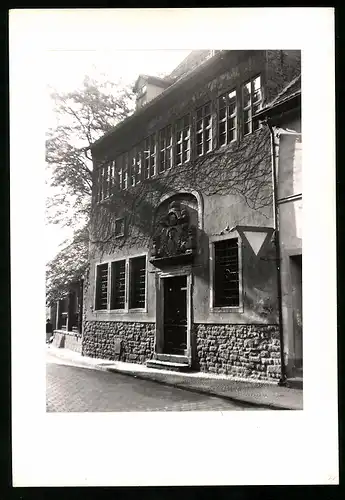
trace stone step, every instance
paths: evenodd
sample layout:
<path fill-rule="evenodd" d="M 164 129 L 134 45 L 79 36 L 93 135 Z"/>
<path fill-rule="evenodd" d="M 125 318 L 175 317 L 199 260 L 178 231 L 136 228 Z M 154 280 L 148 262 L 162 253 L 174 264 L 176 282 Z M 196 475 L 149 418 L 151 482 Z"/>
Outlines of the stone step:
<path fill-rule="evenodd" d="M 176 371 L 180 372 L 189 371 L 190 367 L 188 363 L 178 363 L 167 361 L 162 361 L 155 359 L 154 359 L 146 361 L 146 366 L 149 368 L 162 369 L 172 371 Z"/>
<path fill-rule="evenodd" d="M 163 353 L 158 353 L 155 355 L 155 359 L 161 361 L 171 362 L 176 363 L 188 364 L 188 357 L 184 355 L 167 354 Z"/>

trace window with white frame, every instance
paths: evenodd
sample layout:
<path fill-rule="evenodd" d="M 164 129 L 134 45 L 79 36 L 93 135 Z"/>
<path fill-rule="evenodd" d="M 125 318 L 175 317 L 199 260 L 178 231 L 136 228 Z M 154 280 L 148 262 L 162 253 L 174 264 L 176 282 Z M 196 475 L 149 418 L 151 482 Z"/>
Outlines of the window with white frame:
<path fill-rule="evenodd" d="M 152 177 L 156 174 L 156 145 L 155 134 L 152 135 L 145 139 L 144 152 L 144 179 L 148 179 Z"/>
<path fill-rule="evenodd" d="M 129 265 L 130 278 L 129 309 L 136 308 L 145 308 L 146 288 L 146 256 L 141 256 L 134 258 L 130 259 L 130 267 Z"/>
<path fill-rule="evenodd" d="M 125 220 L 123 216 L 122 218 L 115 219 L 115 225 L 114 229 L 115 237 L 117 237 L 124 236 L 125 228 Z"/>
<path fill-rule="evenodd" d="M 163 129 L 159 133 L 159 174 L 171 168 L 172 166 L 172 129 L 171 124 Z"/>
<path fill-rule="evenodd" d="M 108 287 L 108 263 L 97 265 L 96 272 L 96 288 L 95 309 L 98 310 L 102 310 L 107 309 Z"/>
<path fill-rule="evenodd" d="M 262 100 L 261 77 L 258 76 L 245 84 L 242 88 L 242 97 L 243 119 L 243 135 L 246 135 L 260 128 L 261 126 L 259 120 L 253 120 L 253 116 L 259 111 L 262 106 Z"/>
<path fill-rule="evenodd" d="M 214 248 L 213 291 L 213 307 L 240 307 L 240 292 L 239 269 L 239 247 L 238 238 L 231 238 L 213 242 Z"/>
<path fill-rule="evenodd" d="M 117 178 L 118 188 L 121 190 L 126 190 L 128 186 L 128 153 L 119 156 L 116 160 L 116 168 Z"/>
<path fill-rule="evenodd" d="M 236 90 L 232 90 L 232 91 L 222 95 L 218 99 L 218 138 L 219 146 L 225 145 L 237 139 L 237 99 Z"/>
<path fill-rule="evenodd" d="M 177 120 L 176 125 L 176 131 L 175 154 L 175 161 L 176 165 L 180 165 L 185 163 L 190 160 L 190 115 L 187 115 Z"/>
<path fill-rule="evenodd" d="M 116 310 L 120 310 L 125 309 L 126 281 L 126 260 L 119 260 L 111 263 L 111 288 L 110 309 Z"/>
<path fill-rule="evenodd" d="M 211 106 L 210 102 L 196 110 L 196 150 L 197 156 L 201 156 L 212 150 L 212 123 Z"/>
<path fill-rule="evenodd" d="M 140 183 L 141 179 L 142 165 L 142 151 L 140 147 L 139 146 L 137 147 L 132 149 L 131 154 L 130 152 L 131 164 L 131 185 L 134 186 Z"/>
<path fill-rule="evenodd" d="M 130 310 L 145 309 L 146 305 L 146 286 L 147 274 L 146 255 L 136 256 L 137 257 L 126 258 L 108 263 L 96 265 L 96 283 L 95 306 L 96 310 L 108 310 L 108 296 L 109 300 L 110 310 L 114 311 L 127 312 Z M 110 277 L 110 281 L 108 284 L 108 273 Z"/>
<path fill-rule="evenodd" d="M 110 197 L 112 193 L 112 187 L 114 183 L 114 162 L 112 161 L 103 165 L 98 168 L 97 177 L 97 187 L 96 202 L 100 202 Z"/>

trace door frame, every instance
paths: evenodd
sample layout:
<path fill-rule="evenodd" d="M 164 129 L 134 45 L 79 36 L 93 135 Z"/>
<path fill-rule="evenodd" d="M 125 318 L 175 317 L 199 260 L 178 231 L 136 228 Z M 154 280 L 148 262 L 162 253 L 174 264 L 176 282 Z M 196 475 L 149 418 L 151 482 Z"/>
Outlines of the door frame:
<path fill-rule="evenodd" d="M 179 276 L 186 276 L 187 288 L 186 295 L 187 309 L 186 313 L 187 317 L 187 346 L 186 355 L 191 363 L 192 351 L 192 341 L 191 337 L 192 323 L 192 274 L 191 269 L 182 268 L 177 270 L 166 272 L 161 272 L 157 273 L 156 292 L 156 353 L 163 353 L 164 349 L 164 291 L 165 281 L 167 278 L 171 278 Z"/>

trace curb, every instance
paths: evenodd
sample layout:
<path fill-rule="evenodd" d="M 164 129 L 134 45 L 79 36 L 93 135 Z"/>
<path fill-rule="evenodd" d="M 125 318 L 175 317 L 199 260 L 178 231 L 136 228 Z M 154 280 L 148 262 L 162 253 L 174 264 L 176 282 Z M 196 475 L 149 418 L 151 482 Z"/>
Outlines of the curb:
<path fill-rule="evenodd" d="M 270 403 L 261 403 L 257 402 L 225 395 L 206 389 L 196 387 L 184 386 L 183 384 L 175 383 L 163 380 L 158 380 L 142 373 L 126 372 L 116 368 L 112 367 L 105 368 L 105 370 L 113 373 L 117 373 L 129 376 L 143 380 L 147 380 L 161 384 L 181 389 L 200 394 L 205 394 L 227 400 L 240 405 L 245 406 L 251 406 L 264 408 L 272 410 L 284 410 L 299 411 L 299 410 L 289 407 L 274 404 Z"/>
<path fill-rule="evenodd" d="M 204 389 L 200 387 L 186 386 L 177 382 L 170 382 L 167 380 L 160 380 L 155 378 L 155 374 L 151 375 L 140 372 L 136 372 L 124 371 L 113 366 L 102 366 L 98 364 L 91 364 L 86 361 L 72 360 L 67 357 L 53 353 L 60 359 L 64 359 L 71 362 L 77 361 L 76 362 L 86 368 L 113 373 L 117 373 L 142 380 L 146 380 L 168 386 L 173 387 L 200 394 L 205 394 L 223 399 L 243 406 L 258 407 L 270 410 L 280 410 L 299 411 L 301 410 L 273 403 L 268 403 L 258 402 L 237 397 L 220 394 L 214 391 L 208 389 Z"/>

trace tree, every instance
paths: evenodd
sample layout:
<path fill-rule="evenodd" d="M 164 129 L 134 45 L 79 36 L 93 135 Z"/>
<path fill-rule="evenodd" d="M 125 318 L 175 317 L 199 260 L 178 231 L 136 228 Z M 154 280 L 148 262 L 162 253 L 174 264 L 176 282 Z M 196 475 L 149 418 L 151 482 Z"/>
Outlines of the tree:
<path fill-rule="evenodd" d="M 100 82 L 86 76 L 80 89 L 72 92 L 64 93 L 53 92 L 51 96 L 55 102 L 56 127 L 48 130 L 46 141 L 46 161 L 52 194 L 47 199 L 47 223 L 76 228 L 74 236 L 47 266 L 47 297 L 49 302 L 64 295 L 68 281 L 81 275 L 86 268 L 88 244 L 88 225 L 91 207 L 92 181 L 92 169 L 91 146 L 96 140 L 109 131 L 133 111 L 134 97 L 131 89 L 120 82 L 114 83 L 106 81 Z"/>

